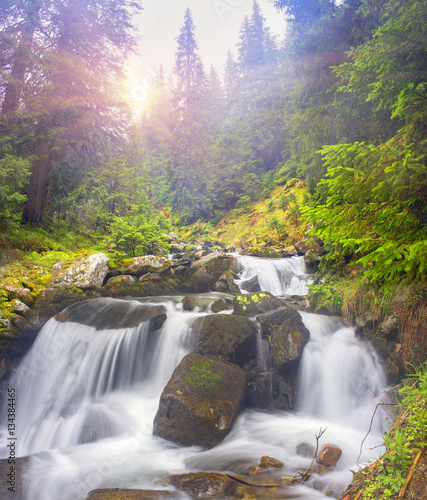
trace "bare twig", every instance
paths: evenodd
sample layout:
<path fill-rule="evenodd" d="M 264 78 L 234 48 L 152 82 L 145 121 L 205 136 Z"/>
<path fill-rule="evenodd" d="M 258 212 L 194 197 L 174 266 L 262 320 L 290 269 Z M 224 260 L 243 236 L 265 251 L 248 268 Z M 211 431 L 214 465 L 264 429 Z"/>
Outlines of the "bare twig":
<path fill-rule="evenodd" d="M 389 404 L 382 402 L 377 404 L 374 411 L 370 421 L 370 425 L 368 431 L 364 437 L 361 443 L 360 447 L 360 451 L 357 460 L 357 464 L 359 467 L 359 461 L 362 454 L 364 442 L 365 442 L 368 436 L 372 430 L 373 422 L 377 411 L 380 406 L 387 406 L 389 410 L 393 413 L 394 413 L 391 409 Z"/>
<path fill-rule="evenodd" d="M 315 435 L 316 439 L 316 447 L 315 452 L 309 467 L 308 468 L 304 473 L 298 473 L 298 479 L 296 478 L 298 482 L 303 482 L 307 480 L 309 476 L 309 473 L 311 469 L 317 458 L 319 446 L 319 441 L 327 429 L 326 427 L 323 431 L 320 427 L 319 434 Z"/>

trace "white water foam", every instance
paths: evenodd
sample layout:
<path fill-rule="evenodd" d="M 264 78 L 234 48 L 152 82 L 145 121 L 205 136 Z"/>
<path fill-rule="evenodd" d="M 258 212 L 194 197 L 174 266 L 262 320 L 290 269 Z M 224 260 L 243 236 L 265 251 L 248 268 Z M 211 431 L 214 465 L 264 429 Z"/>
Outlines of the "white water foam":
<path fill-rule="evenodd" d="M 307 294 L 307 287 L 312 281 L 306 271 L 303 257 L 295 257 L 280 259 L 267 259 L 249 256 L 236 256 L 236 262 L 239 279 L 235 282 L 245 294 L 245 281 L 257 277 L 261 291 L 267 291 L 277 296 L 286 295 L 298 295 L 303 296 Z"/>
<path fill-rule="evenodd" d="M 356 470 L 360 444 L 369 428 L 369 418 L 377 401 L 373 393 L 382 390 L 384 383 L 382 371 L 373 352 L 340 322 L 320 316 L 303 314 L 304 321 L 312 334 L 302 363 L 300 377 L 300 411 L 294 414 L 247 411 L 242 414 L 225 440 L 212 450 L 179 447 L 152 435 L 152 425 L 161 392 L 174 369 L 186 352 L 185 339 L 194 318 L 206 313 L 184 312 L 172 301 L 164 301 L 168 317 L 160 332 L 151 332 L 143 325 L 134 329 L 100 330 L 74 323 L 62 323 L 52 320 L 45 326 L 11 382 L 17 389 L 18 455 L 31 455 L 29 471 L 24 480 L 27 500 L 84 500 L 90 490 L 97 488 L 126 488 L 159 489 L 167 488 L 165 478 L 170 473 L 206 470 L 243 472 L 265 454 L 283 460 L 286 466 L 280 475 L 293 475 L 307 468 L 312 458 L 297 454 L 298 445 L 304 443 L 315 444 L 315 434 L 322 428 L 328 428 L 320 443 L 329 442 L 341 447 L 343 454 L 334 473 L 312 477 L 311 483 L 316 489 L 305 486 L 289 488 L 289 498 L 312 500 L 320 498 L 329 490 L 336 498 L 351 480 L 350 468 Z M 369 447 L 380 444 L 383 424 L 380 418 L 367 439 L 361 461 L 370 457 Z M 323 380 L 322 388 L 318 387 L 317 380 Z"/>

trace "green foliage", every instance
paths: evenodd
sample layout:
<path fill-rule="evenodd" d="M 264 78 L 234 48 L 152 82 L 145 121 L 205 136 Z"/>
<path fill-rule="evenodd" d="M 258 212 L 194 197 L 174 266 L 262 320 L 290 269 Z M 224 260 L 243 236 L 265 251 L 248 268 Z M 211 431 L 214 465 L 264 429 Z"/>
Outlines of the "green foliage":
<path fill-rule="evenodd" d="M 115 216 L 110 226 L 110 232 L 115 244 L 117 252 L 123 250 L 129 255 L 135 256 L 136 255 L 157 254 L 167 252 L 168 246 L 164 240 L 164 233 L 170 231 L 170 226 L 167 222 L 164 216 L 155 217 L 153 213 L 148 213 L 141 210 L 139 212 L 131 213 L 123 217 Z"/>
<path fill-rule="evenodd" d="M 373 474 L 368 468 L 363 471 L 367 475 L 361 495 L 362 500 L 387 499 L 393 499 L 398 497 L 401 488 L 406 482 L 409 467 L 418 451 L 425 449 L 427 442 L 427 365 L 423 364 L 411 377 L 414 383 L 402 388 L 400 392 L 406 395 L 400 405 L 404 414 L 404 420 L 398 419 L 390 432 L 384 435 L 384 443 L 387 450 L 379 462 L 383 468 L 377 473 Z"/>
<path fill-rule="evenodd" d="M 195 363 L 190 367 L 189 373 L 185 373 L 183 376 L 183 380 L 189 384 L 193 389 L 203 392 L 210 396 L 216 396 L 218 392 L 218 383 L 223 379 L 223 371 L 219 370 L 215 372 L 211 369 L 212 361 L 207 359 L 200 362 Z"/>
<path fill-rule="evenodd" d="M 23 206 L 27 198 L 24 193 L 23 189 L 29 181 L 30 172 L 29 171 L 30 162 L 21 158 L 7 154 L 4 158 L 0 159 L 0 228 L 5 229 L 18 229 Z"/>
<path fill-rule="evenodd" d="M 343 299 L 341 295 L 337 292 L 337 288 L 333 286 L 329 285 L 317 284 L 311 284 L 308 286 L 310 302 L 313 306 L 314 312 L 318 311 L 323 308 L 325 308 L 336 315 L 340 315 L 342 311 Z"/>
<path fill-rule="evenodd" d="M 364 268 L 366 277 L 375 282 L 398 281 L 405 274 L 409 279 L 418 280 L 422 278 L 426 269 L 427 243 L 426 211 L 419 201 L 420 194 L 427 189 L 427 171 L 424 165 L 424 155 L 418 155 L 413 143 L 404 148 L 399 148 L 396 139 L 382 145 L 376 146 L 362 143 L 346 144 L 325 147 L 322 151 L 328 171 L 327 176 L 319 185 L 323 203 L 303 209 L 305 216 L 309 222 L 315 224 L 314 233 L 320 237 L 331 251 L 325 260 L 332 264 L 341 261 L 345 257 L 355 258 Z"/>

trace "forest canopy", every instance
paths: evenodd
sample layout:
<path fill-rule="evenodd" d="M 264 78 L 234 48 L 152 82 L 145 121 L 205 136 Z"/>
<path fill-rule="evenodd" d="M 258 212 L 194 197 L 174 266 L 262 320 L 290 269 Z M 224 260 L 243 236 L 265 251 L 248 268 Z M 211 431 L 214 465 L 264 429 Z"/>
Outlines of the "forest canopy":
<path fill-rule="evenodd" d="M 296 180 L 308 186 L 310 194 L 301 208 L 283 193 L 278 206 L 311 223 L 313 236 L 322 238 L 326 246 L 325 267 L 337 270 L 350 261 L 357 262 L 368 279 L 379 284 L 406 278 L 418 280 L 424 276 L 427 250 L 426 229 L 426 99 L 426 2 L 419 0 L 309 0 L 271 0 L 288 31 L 284 43 L 272 36 L 258 3 L 254 0 L 251 15 L 242 20 L 238 46 L 230 49 L 224 69 L 205 68 L 198 46 L 197 23 L 189 9 L 183 15 L 182 27 L 176 39 L 175 66 L 170 76 L 159 66 L 142 115 L 137 117 L 123 101 L 124 62 L 136 49 L 138 34 L 133 23 L 142 6 L 131 0 L 86 1 L 26 0 L 1 3 L 0 40 L 0 184 L 0 225 L 4 231 L 17 230 L 24 224 L 49 228 L 62 225 L 80 229 L 106 239 L 115 249 L 131 254 L 163 251 L 163 236 L 173 225 L 185 225 L 201 220 L 213 227 L 224 217 L 249 211 L 255 202 L 271 199 L 274 189 Z M 286 239 L 278 221 L 269 221 L 279 240 Z"/>

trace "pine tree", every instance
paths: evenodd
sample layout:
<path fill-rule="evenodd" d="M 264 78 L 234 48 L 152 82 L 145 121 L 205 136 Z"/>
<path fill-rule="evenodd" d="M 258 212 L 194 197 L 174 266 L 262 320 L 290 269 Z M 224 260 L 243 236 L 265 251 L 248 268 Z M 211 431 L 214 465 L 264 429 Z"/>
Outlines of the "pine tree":
<path fill-rule="evenodd" d="M 183 211 L 192 217 L 207 216 L 209 201 L 207 195 L 208 174 L 207 165 L 208 147 L 206 113 L 207 84 L 203 64 L 198 52 L 198 46 L 195 35 L 195 27 L 190 9 L 186 9 L 184 23 L 176 40 L 178 45 L 176 53 L 176 61 L 174 73 L 177 81 L 174 101 L 175 121 L 173 133 L 174 144 L 171 153 L 173 160 L 174 168 L 171 183 L 171 188 L 173 195 L 173 207 Z"/>
<path fill-rule="evenodd" d="M 199 114 L 202 107 L 206 89 L 206 77 L 202 61 L 198 53 L 198 46 L 195 35 L 195 27 L 190 8 L 185 11 L 184 24 L 177 39 L 178 48 L 175 54 L 176 59 L 174 73 L 177 80 L 177 84 L 175 94 L 175 107 L 181 120 L 196 118 Z"/>
<path fill-rule="evenodd" d="M 110 135 L 110 144 L 115 143 L 113 138 L 122 124 L 112 125 L 112 114 L 124 115 L 115 92 L 116 82 L 123 76 L 122 67 L 127 55 L 134 48 L 135 40 L 131 18 L 140 8 L 134 0 L 89 0 L 84 3 L 74 0 L 65 3 L 52 0 L 23 0 L 21 7 L 4 4 L 8 15 L 3 18 L 0 42 L 9 39 L 11 46 L 3 73 L 6 77 L 2 85 L 5 89 L 2 104 L 2 119 L 8 129 L 21 137 L 19 143 L 28 145 L 22 154 L 33 158 L 30 181 L 27 194 L 28 198 L 24 212 L 24 221 L 36 225 L 41 224 L 45 209 L 49 204 L 56 172 L 69 156 L 75 154 L 75 149 L 90 137 L 104 133 Z M 16 151 L 18 143 L 10 133 L 8 148 Z M 24 133 L 28 134 L 29 141 L 21 140 Z"/>

